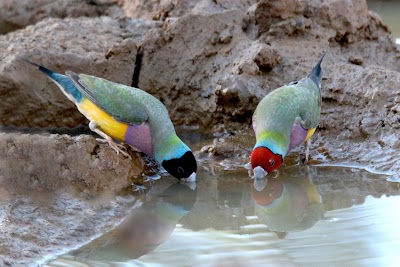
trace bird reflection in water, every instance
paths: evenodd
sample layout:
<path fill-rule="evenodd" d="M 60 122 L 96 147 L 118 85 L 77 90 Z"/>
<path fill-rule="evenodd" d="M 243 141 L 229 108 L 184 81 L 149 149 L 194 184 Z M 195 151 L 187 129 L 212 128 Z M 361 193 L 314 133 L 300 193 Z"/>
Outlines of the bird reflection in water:
<path fill-rule="evenodd" d="M 284 238 L 288 232 L 297 231 L 302 231 L 310 228 L 318 221 L 323 219 L 324 211 L 321 198 L 316 186 L 310 180 L 307 176 L 297 177 L 283 175 L 278 178 L 266 178 L 259 180 L 255 180 L 251 188 L 251 197 L 255 204 L 255 211 L 260 223 L 265 224 L 269 230 L 276 232 L 279 238 Z"/>
<path fill-rule="evenodd" d="M 177 183 L 170 186 L 160 194 L 152 201 L 145 203 L 140 207 L 136 209 L 116 228 L 70 254 L 80 261 L 125 261 L 135 259 L 153 251 L 170 237 L 179 220 L 188 213 L 196 201 L 197 191 L 195 187 L 184 183 Z"/>

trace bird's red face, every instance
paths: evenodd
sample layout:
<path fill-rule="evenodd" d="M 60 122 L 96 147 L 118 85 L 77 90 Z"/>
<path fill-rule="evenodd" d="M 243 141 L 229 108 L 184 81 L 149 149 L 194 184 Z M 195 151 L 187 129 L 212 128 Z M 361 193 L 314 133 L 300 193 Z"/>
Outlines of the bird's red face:
<path fill-rule="evenodd" d="M 275 154 L 269 149 L 265 147 L 256 147 L 258 148 L 254 149 L 251 155 L 250 161 L 252 169 L 256 168 L 258 166 L 262 167 L 268 174 L 280 166 L 283 160 L 281 155 L 279 154 Z"/>

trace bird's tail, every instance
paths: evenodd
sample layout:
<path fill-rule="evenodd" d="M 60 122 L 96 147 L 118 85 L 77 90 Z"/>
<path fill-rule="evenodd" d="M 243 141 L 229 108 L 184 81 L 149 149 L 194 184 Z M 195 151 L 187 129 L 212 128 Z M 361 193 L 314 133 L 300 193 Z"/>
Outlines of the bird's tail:
<path fill-rule="evenodd" d="M 308 77 L 309 78 L 316 84 L 319 89 L 320 87 L 320 83 L 322 78 L 323 72 L 322 67 L 321 69 L 321 64 L 324 58 L 325 54 L 325 52 L 319 61 L 316 65 L 312 70 Z"/>
<path fill-rule="evenodd" d="M 52 78 L 53 75 L 54 77 L 55 72 L 52 71 L 36 63 L 24 58 L 20 58 L 20 56 L 18 59 L 32 65 L 36 67 L 45 74 L 51 78 Z"/>
<path fill-rule="evenodd" d="M 81 101 L 82 97 L 83 97 L 81 92 L 77 89 L 73 83 L 67 76 L 50 70 L 36 63 L 24 58 L 18 58 L 18 59 L 23 61 L 36 67 L 43 73 L 51 79 L 72 102 L 76 103 Z"/>

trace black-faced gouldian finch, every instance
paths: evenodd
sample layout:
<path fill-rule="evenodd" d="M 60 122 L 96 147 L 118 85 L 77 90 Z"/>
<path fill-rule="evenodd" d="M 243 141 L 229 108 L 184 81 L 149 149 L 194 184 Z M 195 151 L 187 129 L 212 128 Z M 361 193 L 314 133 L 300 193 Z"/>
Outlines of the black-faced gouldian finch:
<path fill-rule="evenodd" d="M 254 174 L 254 179 L 260 179 L 280 166 L 285 156 L 294 148 L 305 142 L 306 146 L 305 161 L 308 161 L 308 150 L 310 139 L 314 132 L 318 124 L 321 111 L 321 104 L 322 100 L 321 96 L 320 85 L 323 72 L 321 68 L 323 56 L 307 77 L 274 90 L 263 98 L 258 105 L 253 115 L 253 127 L 256 137 L 256 143 L 250 157 L 250 164 Z"/>
<path fill-rule="evenodd" d="M 121 145 L 114 142 L 113 139 L 126 143 L 153 158 L 173 176 L 177 178 L 192 182 L 196 180 L 197 162 L 191 150 L 177 135 L 166 108 L 158 99 L 142 90 L 113 82 L 97 77 L 84 74 L 76 74 L 68 70 L 65 75 L 57 73 L 35 63 L 21 59 L 35 66 L 52 80 L 61 90 L 77 107 L 80 112 L 90 121 L 89 126 L 91 130 L 103 137 L 114 150 L 129 157 L 129 155 L 121 149 Z"/>

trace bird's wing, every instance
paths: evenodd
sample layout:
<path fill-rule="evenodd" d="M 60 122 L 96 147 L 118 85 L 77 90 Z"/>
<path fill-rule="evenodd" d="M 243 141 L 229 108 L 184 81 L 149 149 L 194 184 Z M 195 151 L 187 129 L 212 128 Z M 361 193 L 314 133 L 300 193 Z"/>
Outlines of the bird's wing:
<path fill-rule="evenodd" d="M 118 121 L 129 124 L 138 124 L 147 122 L 149 118 L 147 106 L 142 101 L 147 98 L 143 96 L 147 94 L 142 90 L 115 83 L 101 78 L 83 74 L 78 75 L 67 70 L 66 74 L 71 80 L 82 94 L 99 107 Z"/>

